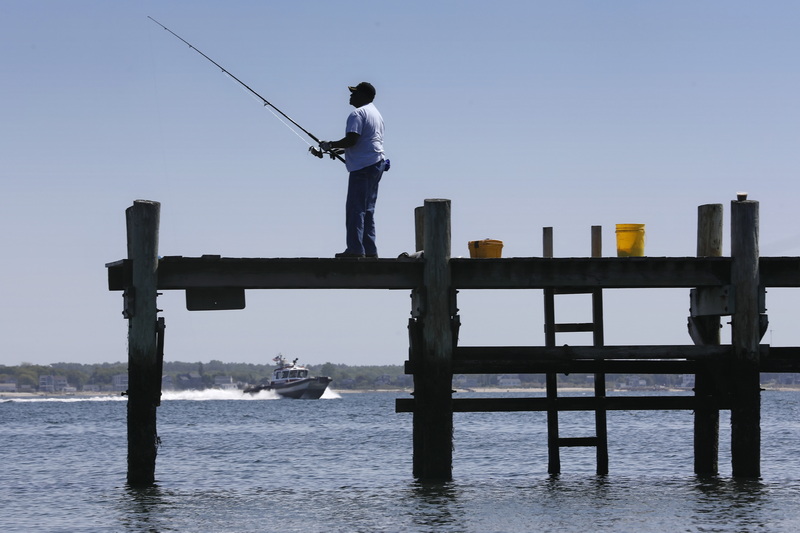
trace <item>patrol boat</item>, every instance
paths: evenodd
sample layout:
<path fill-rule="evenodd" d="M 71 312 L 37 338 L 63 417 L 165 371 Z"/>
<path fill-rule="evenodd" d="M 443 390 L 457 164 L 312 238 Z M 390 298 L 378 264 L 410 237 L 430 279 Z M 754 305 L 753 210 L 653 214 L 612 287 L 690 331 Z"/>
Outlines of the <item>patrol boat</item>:
<path fill-rule="evenodd" d="M 287 362 L 283 355 L 280 354 L 273 359 L 277 364 L 277 368 L 273 370 L 272 379 L 265 384 L 250 386 L 244 389 L 244 393 L 257 393 L 263 390 L 273 391 L 284 397 L 295 399 L 319 399 L 323 394 L 332 380 L 330 377 L 311 377 L 307 368 L 297 364 L 298 358 L 294 359 L 291 363 Z"/>

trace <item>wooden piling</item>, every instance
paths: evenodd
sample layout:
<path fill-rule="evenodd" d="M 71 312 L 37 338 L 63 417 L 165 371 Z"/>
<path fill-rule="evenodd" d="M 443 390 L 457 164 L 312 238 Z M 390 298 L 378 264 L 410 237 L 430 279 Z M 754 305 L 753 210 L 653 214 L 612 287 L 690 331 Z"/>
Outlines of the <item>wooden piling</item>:
<path fill-rule="evenodd" d="M 609 465 L 607 437 L 607 413 L 602 402 L 598 402 L 598 406 L 595 411 L 596 443 L 596 458 L 597 466 L 596 470 L 599 475 L 604 475 L 608 474 Z M 604 336 L 603 288 L 595 288 L 592 292 L 592 321 L 594 325 L 593 332 L 593 346 L 600 347 L 605 345 Z M 591 254 L 593 258 L 602 257 L 602 226 L 591 226 Z M 594 387 L 595 397 L 604 400 L 606 396 L 606 372 L 596 372 L 594 376 Z"/>
<path fill-rule="evenodd" d="M 697 257 L 721 257 L 723 250 L 723 204 L 707 204 L 698 206 L 697 247 Z"/>
<path fill-rule="evenodd" d="M 556 372 L 548 372 L 545 374 L 546 386 L 548 445 L 548 474 L 559 474 L 561 470 L 559 438 L 559 417 L 557 388 L 558 384 Z M 544 306 L 545 324 L 555 324 L 555 305 L 554 300 L 555 288 L 545 288 L 543 292 L 544 296 Z M 543 227 L 543 258 L 554 258 L 553 227 Z M 545 327 L 545 346 L 554 348 L 556 341 L 556 332 L 554 327 Z"/>
<path fill-rule="evenodd" d="M 696 475 L 718 475 L 719 439 L 719 409 L 715 404 L 714 397 L 721 386 L 715 378 L 719 373 L 719 364 L 715 362 L 704 363 L 702 368 L 695 376 L 695 396 L 704 400 L 694 412 L 694 467 Z M 698 206 L 697 257 L 721 257 L 723 237 L 723 204 L 708 204 Z M 704 345 L 720 345 L 720 315 L 709 315 L 707 316 L 692 316 L 690 326 L 696 330 L 696 343 Z M 695 291 L 701 292 L 706 289 L 699 288 Z"/>
<path fill-rule="evenodd" d="M 138 200 L 126 212 L 128 251 L 128 258 L 131 263 L 131 286 L 127 288 L 128 292 L 126 314 L 129 320 L 128 341 L 128 373 L 129 381 L 127 411 L 128 451 L 128 483 L 132 486 L 147 486 L 154 483 L 157 447 L 156 408 L 159 402 L 161 377 L 158 356 L 156 298 L 157 294 L 158 234 L 161 205 L 157 202 Z"/>
<path fill-rule="evenodd" d="M 758 202 L 746 200 L 744 196 L 731 203 L 731 282 L 735 290 L 735 308 L 732 318 L 732 344 L 734 356 L 733 367 L 731 419 L 731 445 L 732 473 L 735 478 L 760 478 L 760 383 L 759 376 L 760 308 L 760 283 L 758 233 Z"/>
<path fill-rule="evenodd" d="M 415 208 L 414 214 L 415 222 L 415 251 L 420 251 L 424 250 L 424 214 L 425 210 L 424 206 L 420 206 Z"/>
<path fill-rule="evenodd" d="M 453 329 L 455 310 L 455 296 L 452 289 L 449 263 L 451 251 L 450 200 L 438 199 L 425 200 L 424 211 L 424 248 L 425 254 L 422 296 L 421 325 L 422 355 L 418 368 L 414 374 L 414 396 L 415 406 L 413 419 L 414 445 L 413 472 L 415 477 L 430 481 L 444 481 L 452 479 L 452 433 L 453 429 L 452 384 Z"/>

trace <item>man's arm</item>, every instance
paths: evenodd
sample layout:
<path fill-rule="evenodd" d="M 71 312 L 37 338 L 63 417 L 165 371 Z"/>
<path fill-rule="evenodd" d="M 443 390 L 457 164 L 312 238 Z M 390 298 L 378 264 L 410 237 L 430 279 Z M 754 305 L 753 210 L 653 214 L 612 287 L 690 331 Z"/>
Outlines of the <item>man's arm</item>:
<path fill-rule="evenodd" d="M 351 147 L 355 145 L 360 137 L 359 133 L 352 132 L 348 132 L 345 137 L 337 141 L 320 141 L 319 145 L 320 149 L 318 150 L 313 147 L 309 147 L 309 152 L 313 155 L 319 158 L 322 158 L 324 153 L 329 153 L 333 159 L 334 154 L 342 149 Z"/>
<path fill-rule="evenodd" d="M 337 141 L 329 141 L 330 148 L 337 149 L 344 149 L 352 147 L 356 144 L 360 137 L 359 133 L 351 132 L 347 132 L 346 136 L 341 139 Z"/>

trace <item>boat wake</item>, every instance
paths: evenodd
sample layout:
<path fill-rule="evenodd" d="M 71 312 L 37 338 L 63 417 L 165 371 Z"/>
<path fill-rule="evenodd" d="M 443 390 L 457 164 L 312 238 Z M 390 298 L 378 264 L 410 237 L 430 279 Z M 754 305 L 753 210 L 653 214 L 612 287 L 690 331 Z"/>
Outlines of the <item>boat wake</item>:
<path fill-rule="evenodd" d="M 276 391 L 264 390 L 254 393 L 245 393 L 239 389 L 233 390 L 205 389 L 207 390 L 165 391 L 162 395 L 162 401 L 180 400 L 189 401 L 228 400 L 245 401 L 276 400 L 283 399 Z M 336 392 L 328 388 L 323 394 L 320 399 L 341 399 L 341 396 Z"/>
<path fill-rule="evenodd" d="M 333 390 L 329 387 L 328 387 L 320 398 L 321 399 L 341 399 L 341 395 Z"/>
<path fill-rule="evenodd" d="M 227 400 L 246 401 L 273 400 L 281 399 L 280 395 L 273 391 L 265 390 L 254 393 L 244 393 L 240 390 L 229 390 L 208 389 L 204 390 L 163 391 L 161 401 L 173 401 L 177 400 L 192 401 Z M 127 397 L 119 394 L 105 394 L 94 396 L 87 396 L 83 395 L 63 397 L 28 397 L 0 396 L 0 403 L 18 402 L 23 403 L 36 403 L 49 402 L 60 403 L 95 402 L 112 402 L 127 401 Z M 320 399 L 342 399 L 340 394 L 328 388 Z"/>
<path fill-rule="evenodd" d="M 258 400 L 274 400 L 280 398 L 275 392 L 265 390 L 254 394 L 245 394 L 242 390 L 234 389 L 227 390 L 213 389 L 201 390 L 167 391 L 162 393 L 162 401 L 182 400 L 188 401 L 231 400 L 251 401 Z"/>
<path fill-rule="evenodd" d="M 51 397 L 15 397 L 11 396 L 7 397 L 0 396 L 0 403 L 8 403 L 12 402 L 19 403 L 41 403 L 45 402 L 64 403 L 91 402 L 106 402 L 127 401 L 127 398 L 118 394 L 110 395 L 85 396 Z"/>

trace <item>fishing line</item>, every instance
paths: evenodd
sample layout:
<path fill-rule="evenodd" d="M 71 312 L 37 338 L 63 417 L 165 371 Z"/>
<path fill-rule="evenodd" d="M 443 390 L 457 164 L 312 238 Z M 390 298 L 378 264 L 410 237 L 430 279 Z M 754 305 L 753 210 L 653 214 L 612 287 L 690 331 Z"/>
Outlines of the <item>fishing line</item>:
<path fill-rule="evenodd" d="M 284 121 L 282 117 L 276 113 L 271 109 L 268 110 L 273 114 L 273 116 L 286 126 L 289 130 L 293 133 L 303 142 L 310 147 L 314 146 L 300 135 L 295 129 L 291 127 L 291 125 Z"/>
<path fill-rule="evenodd" d="M 314 145 L 309 142 L 278 114 L 269 106 L 265 106 L 270 113 L 278 120 L 283 124 L 293 133 L 304 143 L 310 147 Z M 252 94 L 247 91 L 242 87 L 240 86 L 238 87 L 251 97 L 254 101 L 258 102 L 259 100 Z"/>
<path fill-rule="evenodd" d="M 153 18 L 149 16 L 147 17 L 177 38 L 217 67 L 225 74 L 237 82 L 261 101 L 265 107 L 269 107 L 274 116 L 275 116 L 291 130 L 302 139 L 303 138 L 282 119 L 285 119 L 317 143 L 321 143 L 320 139 L 301 126 L 295 121 L 250 87 L 215 61 L 174 32 Z M 328 154 L 344 163 L 346 161 L 337 153 L 332 151 Z M 276 113 L 280 114 L 280 118 Z"/>

